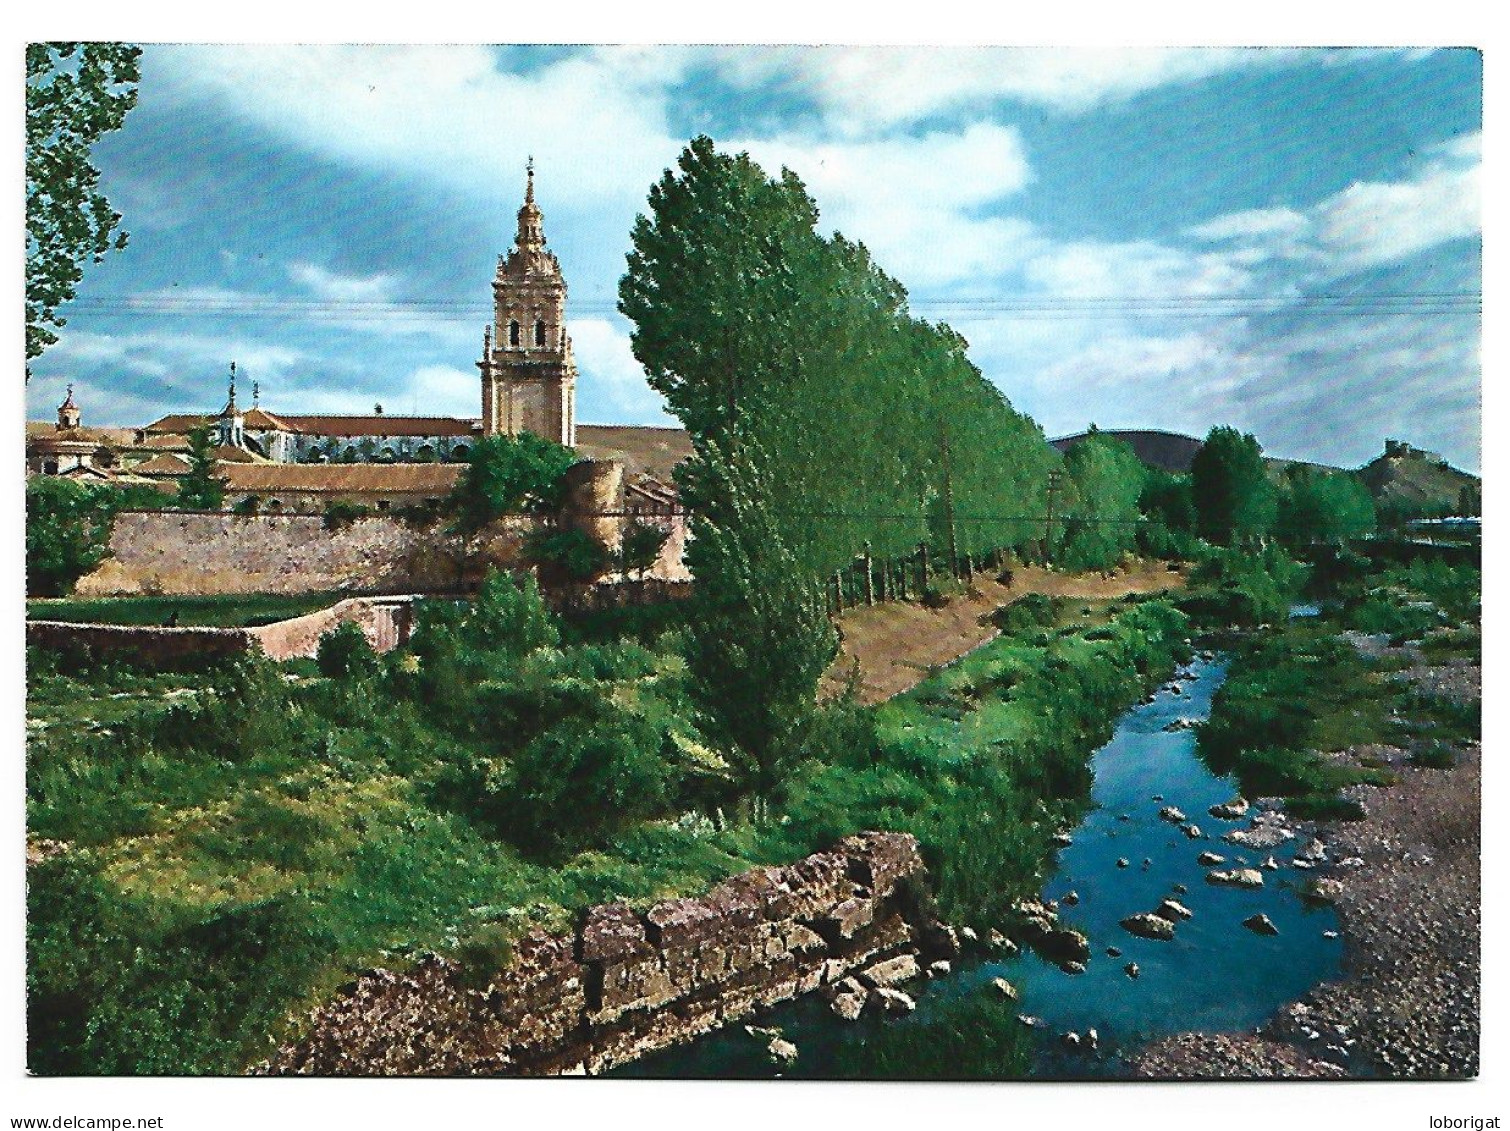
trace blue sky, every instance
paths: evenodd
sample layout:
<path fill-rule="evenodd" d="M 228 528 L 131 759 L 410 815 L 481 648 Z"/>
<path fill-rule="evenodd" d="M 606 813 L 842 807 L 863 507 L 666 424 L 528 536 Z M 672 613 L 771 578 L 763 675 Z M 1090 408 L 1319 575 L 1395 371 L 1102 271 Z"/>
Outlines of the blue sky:
<path fill-rule="evenodd" d="M 790 164 L 819 202 L 822 226 L 861 240 L 910 291 L 915 312 L 959 328 L 983 373 L 1054 436 L 1086 427 L 1155 427 L 1200 434 L 1216 422 L 1253 430 L 1271 453 L 1359 465 L 1396 435 L 1479 468 L 1480 57 L 1472 51 L 792 48 L 152 47 L 145 49 L 139 108 L 97 149 L 106 191 L 132 235 L 128 249 L 89 270 L 59 343 L 33 366 L 28 415 L 46 418 L 72 380 L 89 424 L 141 424 L 164 412 L 218 408 L 233 358 L 273 411 L 478 413 L 477 369 L 494 259 L 511 241 L 527 155 L 534 154 L 547 235 L 567 274 L 583 422 L 668 423 L 629 349 L 629 326 L 612 309 L 631 224 L 652 181 L 698 131 L 730 149 L 747 149 L 771 172 Z"/>

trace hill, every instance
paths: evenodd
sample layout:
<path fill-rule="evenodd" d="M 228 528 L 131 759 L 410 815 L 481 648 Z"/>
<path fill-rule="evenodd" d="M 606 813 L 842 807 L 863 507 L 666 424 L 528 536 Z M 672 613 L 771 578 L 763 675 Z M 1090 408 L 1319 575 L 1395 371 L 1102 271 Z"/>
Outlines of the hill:
<path fill-rule="evenodd" d="M 1481 482 L 1478 477 L 1453 467 L 1435 453 L 1415 448 L 1401 441 L 1386 440 L 1384 453 L 1357 471 L 1380 506 L 1428 514 L 1476 511 Z"/>
<path fill-rule="evenodd" d="M 1131 446 L 1141 461 L 1152 467 L 1171 472 L 1187 472 L 1196 453 L 1202 447 L 1203 441 L 1186 435 L 1157 430 L 1100 430 L 1100 434 L 1123 440 Z M 1088 436 L 1088 431 L 1050 441 L 1051 445 L 1062 453 Z"/>

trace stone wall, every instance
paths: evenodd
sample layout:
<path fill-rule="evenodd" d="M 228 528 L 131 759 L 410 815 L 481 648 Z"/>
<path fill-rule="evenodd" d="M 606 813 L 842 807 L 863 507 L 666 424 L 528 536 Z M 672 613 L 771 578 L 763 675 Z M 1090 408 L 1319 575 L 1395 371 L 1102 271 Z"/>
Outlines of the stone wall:
<path fill-rule="evenodd" d="M 445 533 L 441 524 L 424 529 L 387 515 L 362 518 L 336 529 L 327 529 L 322 516 L 285 514 L 233 515 L 221 512 L 163 512 L 125 512 L 116 517 L 110 540 L 110 557 L 95 571 L 79 581 L 74 593 L 82 597 L 158 594 L 191 596 L 223 594 L 336 592 L 379 593 L 454 593 L 474 588 L 489 566 L 509 568 L 523 565 L 525 539 L 544 519 L 513 515 L 496 523 L 473 543 Z M 680 559 L 687 536 L 684 517 L 664 518 L 673 533 L 649 576 L 680 581 L 689 577 Z M 616 547 L 618 516 L 607 520 L 613 531 L 593 529 Z"/>
<path fill-rule="evenodd" d="M 183 668 L 234 657 L 258 649 L 276 661 L 316 656 L 321 637 L 343 622 L 356 622 L 375 650 L 384 653 L 408 641 L 413 625 L 413 597 L 350 598 L 313 613 L 257 627 L 237 628 L 128 626 L 60 621 L 27 621 L 27 644 L 62 652 L 87 652 L 93 656 L 117 658 L 152 668 Z"/>
<path fill-rule="evenodd" d="M 953 933 L 930 919 L 915 896 L 923 868 L 916 841 L 908 834 L 870 832 L 846 838 L 835 848 L 791 865 L 756 869 L 725 881 L 703 896 L 662 901 L 640 912 L 623 903 L 594 906 L 569 935 L 530 934 L 518 943 L 505 967 L 490 975 L 433 955 L 401 973 L 379 969 L 362 976 L 309 1016 L 304 1033 L 256 1070 L 266 1074 L 365 1075 L 532 1075 L 598 1073 L 744 1018 L 761 1008 L 817 990 L 860 1010 L 892 1007 L 903 996 L 891 986 L 919 972 L 918 958 L 953 957 Z"/>
<path fill-rule="evenodd" d="M 516 517 L 501 521 L 476 553 L 438 527 L 423 529 L 393 517 L 363 517 L 337 529 L 327 529 L 322 515 L 235 515 L 218 512 L 128 512 L 117 516 L 110 540 L 111 557 L 76 586 L 78 596 L 155 594 L 190 595 L 348 591 L 384 593 L 447 592 L 462 588 L 485 561 L 507 566 L 519 562 L 524 539 L 537 520 Z"/>
<path fill-rule="evenodd" d="M 252 630 L 239 628 L 127 626 L 57 621 L 30 621 L 26 622 L 26 644 L 62 654 L 86 653 L 91 656 L 109 656 L 157 669 L 184 669 L 245 654 L 259 646 Z"/>

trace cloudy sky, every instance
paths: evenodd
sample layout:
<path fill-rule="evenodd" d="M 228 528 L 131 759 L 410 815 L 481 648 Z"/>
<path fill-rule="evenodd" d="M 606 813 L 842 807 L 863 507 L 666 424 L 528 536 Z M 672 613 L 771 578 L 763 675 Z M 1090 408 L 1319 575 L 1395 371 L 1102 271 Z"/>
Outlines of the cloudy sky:
<path fill-rule="evenodd" d="M 587 422 L 668 423 L 629 349 L 629 326 L 613 309 L 631 224 L 651 183 L 696 132 L 801 175 L 821 208 L 821 226 L 861 240 L 910 291 L 915 312 L 960 329 L 983 373 L 1054 436 L 1086 427 L 1152 427 L 1201 434 L 1215 422 L 1254 430 L 1270 453 L 1360 465 L 1396 435 L 1478 469 L 1481 58 L 1473 51 L 787 48 L 156 47 L 145 49 L 139 108 L 97 149 L 106 191 L 132 236 L 128 249 L 89 270 L 60 341 L 33 368 L 28 415 L 47 418 L 71 379 L 91 424 L 141 424 L 166 411 L 218 409 L 230 360 L 261 385 L 263 406 L 289 412 L 478 413 L 477 369 L 495 256 L 511 242 L 527 154 L 536 157 L 538 201 L 570 286 L 569 317 L 580 369 L 578 417 Z"/>

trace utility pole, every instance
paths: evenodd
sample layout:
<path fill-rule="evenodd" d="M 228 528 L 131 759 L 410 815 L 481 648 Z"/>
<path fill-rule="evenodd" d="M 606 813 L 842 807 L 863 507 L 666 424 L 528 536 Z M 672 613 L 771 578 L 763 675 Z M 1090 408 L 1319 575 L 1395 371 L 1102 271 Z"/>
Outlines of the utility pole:
<path fill-rule="evenodd" d="M 1050 470 L 1048 477 L 1044 555 L 1046 565 L 1052 561 L 1052 538 L 1056 496 L 1062 485 L 1062 472 L 1058 470 Z"/>

